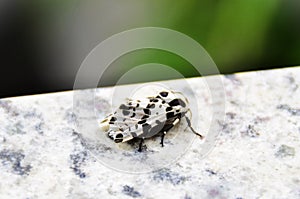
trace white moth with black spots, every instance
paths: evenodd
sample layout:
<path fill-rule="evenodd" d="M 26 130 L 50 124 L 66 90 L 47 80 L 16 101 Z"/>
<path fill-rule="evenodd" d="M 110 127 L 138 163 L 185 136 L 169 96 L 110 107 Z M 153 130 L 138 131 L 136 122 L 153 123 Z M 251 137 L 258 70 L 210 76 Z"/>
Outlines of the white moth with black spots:
<path fill-rule="evenodd" d="M 156 135 L 161 135 L 161 141 L 160 143 L 163 148 L 164 144 L 164 137 L 169 130 L 179 123 L 182 118 L 185 118 L 191 131 L 202 139 L 204 137 L 195 131 L 191 125 L 190 119 L 186 115 L 190 111 L 187 98 L 178 92 L 168 91 L 162 91 L 156 96 L 138 100 L 127 99 L 125 103 L 120 105 L 118 109 L 112 114 L 105 118 L 101 123 L 103 130 L 107 131 L 107 136 L 117 143 L 126 142 L 135 138 L 140 138 L 140 142 L 138 151 L 141 152 L 144 139 L 152 137 Z"/>

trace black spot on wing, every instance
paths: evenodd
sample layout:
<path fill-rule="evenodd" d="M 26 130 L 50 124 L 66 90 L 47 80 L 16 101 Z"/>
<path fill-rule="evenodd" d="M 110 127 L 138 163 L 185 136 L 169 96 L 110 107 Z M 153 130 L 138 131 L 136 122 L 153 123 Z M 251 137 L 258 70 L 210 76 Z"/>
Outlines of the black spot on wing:
<path fill-rule="evenodd" d="M 125 110 L 129 110 L 131 108 L 125 105 L 126 104 L 121 104 L 119 108 L 120 109 Z"/>
<path fill-rule="evenodd" d="M 144 115 L 141 119 L 143 120 L 149 118 L 149 115 Z"/>
<path fill-rule="evenodd" d="M 141 120 L 137 123 L 139 124 L 143 124 L 146 123 L 146 120 Z"/>
<path fill-rule="evenodd" d="M 114 142 L 115 141 L 117 143 L 124 141 L 123 140 L 123 134 L 119 133 L 116 135 Z"/>
<path fill-rule="evenodd" d="M 167 113 L 168 111 L 172 111 L 174 109 L 171 107 L 167 107 L 166 109 Z"/>
<path fill-rule="evenodd" d="M 176 106 L 181 105 L 183 107 L 187 106 L 186 105 L 181 99 L 175 99 L 168 103 L 170 106 Z"/>
<path fill-rule="evenodd" d="M 131 118 L 135 117 L 136 113 L 133 113 L 131 116 Z"/>
<path fill-rule="evenodd" d="M 159 93 L 162 97 L 167 97 L 168 96 L 168 92 L 164 91 L 163 91 Z"/>
<path fill-rule="evenodd" d="M 109 124 L 114 124 L 117 119 L 116 117 L 111 117 L 110 122 L 109 120 Z"/>
<path fill-rule="evenodd" d="M 158 100 L 162 98 L 159 96 L 155 96 L 157 97 L 152 97 L 150 100 L 150 102 L 153 102 L 156 103 L 160 101 Z"/>
<path fill-rule="evenodd" d="M 126 110 L 124 110 L 122 111 L 123 115 L 127 116 L 125 115 L 129 115 L 130 111 Z"/>
<path fill-rule="evenodd" d="M 143 113 L 150 115 L 151 113 L 152 112 L 148 109 L 146 108 L 142 110 L 145 112 Z"/>
<path fill-rule="evenodd" d="M 119 108 L 120 109 L 124 111 L 122 111 L 123 115 L 129 115 L 130 111 L 127 111 L 131 108 L 125 105 L 126 104 L 121 104 Z"/>
<path fill-rule="evenodd" d="M 115 117 L 111 117 L 110 121 L 116 121 L 118 119 Z"/>
<path fill-rule="evenodd" d="M 150 108 L 151 109 L 155 108 L 155 104 L 148 104 L 146 108 Z"/>

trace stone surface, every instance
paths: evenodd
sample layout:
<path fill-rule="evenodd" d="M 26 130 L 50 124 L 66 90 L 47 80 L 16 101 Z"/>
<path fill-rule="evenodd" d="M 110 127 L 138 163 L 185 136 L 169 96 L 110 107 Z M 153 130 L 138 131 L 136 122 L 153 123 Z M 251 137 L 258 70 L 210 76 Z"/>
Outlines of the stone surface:
<path fill-rule="evenodd" d="M 188 130 L 184 131 L 186 125 L 182 121 L 174 131 L 185 135 L 179 139 L 171 133 L 166 136 L 165 148 L 160 147 L 157 139 L 147 141 L 142 153 L 136 152 L 136 143 L 119 145 L 111 142 L 105 137 L 105 133 L 96 128 L 95 124 L 112 111 L 111 107 L 123 100 L 121 96 L 113 94 L 113 88 L 101 88 L 94 90 L 71 91 L 57 93 L 0 99 L 0 198 L 144 198 L 300 198 L 300 91 L 300 67 L 244 73 L 218 77 L 225 87 L 215 89 L 226 95 L 214 100 L 211 93 L 216 92 L 205 84 L 216 77 L 194 78 L 186 80 L 192 89 L 186 89 L 180 80 L 168 81 L 169 86 L 181 90 L 184 95 L 197 101 L 198 106 L 193 108 L 193 126 L 207 137 L 203 140 L 196 139 Z M 213 108 L 223 103 L 225 105 L 223 113 L 219 113 L 221 117 L 214 117 Z M 212 143 L 213 148 L 206 151 L 204 146 L 210 146 L 205 143 Z M 146 168 L 145 162 L 149 163 L 153 162 L 154 167 Z M 184 152 L 176 150 L 177 144 L 184 148 Z M 87 97 L 91 94 L 95 96 L 95 100 Z M 215 119 L 216 128 L 211 127 Z M 136 165 L 130 168 L 126 163 Z M 160 164 L 163 159 L 169 160 Z M 209 136 L 216 133 L 217 137 Z M 171 148 L 174 153 L 169 155 Z M 93 114 L 89 111 L 93 107 Z M 147 93 L 147 89 L 142 90 Z"/>

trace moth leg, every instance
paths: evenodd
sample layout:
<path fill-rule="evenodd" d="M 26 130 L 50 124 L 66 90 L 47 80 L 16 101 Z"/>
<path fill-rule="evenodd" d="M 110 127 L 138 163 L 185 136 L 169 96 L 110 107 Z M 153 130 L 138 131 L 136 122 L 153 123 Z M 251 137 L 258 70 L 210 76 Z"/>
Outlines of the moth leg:
<path fill-rule="evenodd" d="M 161 137 L 161 143 L 160 141 L 161 147 L 164 147 L 163 140 L 164 142 L 164 136 L 166 135 L 166 131 L 164 131 Z"/>
<path fill-rule="evenodd" d="M 142 147 L 144 140 L 144 138 L 141 138 L 141 140 L 139 144 L 139 147 L 138 152 L 142 152 Z"/>
<path fill-rule="evenodd" d="M 191 131 L 202 139 L 203 139 L 203 136 L 194 130 L 192 126 L 191 127 L 191 122 L 189 118 L 185 116 L 188 126 L 191 130 Z"/>

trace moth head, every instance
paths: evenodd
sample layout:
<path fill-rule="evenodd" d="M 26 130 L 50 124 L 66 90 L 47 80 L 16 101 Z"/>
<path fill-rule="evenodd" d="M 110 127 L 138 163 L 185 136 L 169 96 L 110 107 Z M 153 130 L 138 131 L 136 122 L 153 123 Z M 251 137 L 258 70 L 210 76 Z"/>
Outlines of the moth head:
<path fill-rule="evenodd" d="M 133 138 L 131 134 L 120 130 L 116 131 L 111 131 L 108 133 L 108 137 L 112 139 L 115 143 L 125 142 L 132 139 Z"/>

